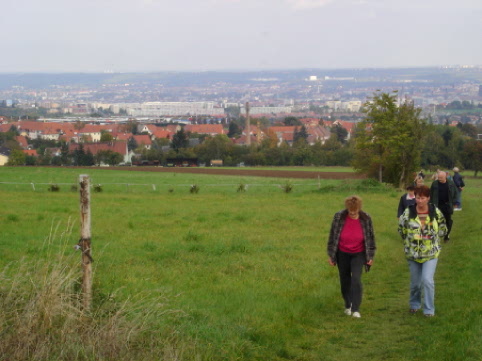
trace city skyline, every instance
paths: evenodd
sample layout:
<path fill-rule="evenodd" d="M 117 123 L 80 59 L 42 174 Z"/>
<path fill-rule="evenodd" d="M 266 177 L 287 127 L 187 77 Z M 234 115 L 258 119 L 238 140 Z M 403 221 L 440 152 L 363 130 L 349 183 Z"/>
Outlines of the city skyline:
<path fill-rule="evenodd" d="M 482 66 L 482 49 L 478 46 L 482 32 L 482 2 L 475 0 L 461 0 L 457 2 L 446 0 L 405 1 L 383 0 L 211 0 L 204 1 L 184 0 L 175 3 L 165 0 L 88 0 L 76 3 L 53 0 L 38 2 L 31 0 L 6 0 L 0 13 L 0 30 L 4 35 L 2 45 L 3 55 L 0 59 L 0 72 L 132 72 L 246 70 L 320 68 L 379 68 L 457 65 Z"/>

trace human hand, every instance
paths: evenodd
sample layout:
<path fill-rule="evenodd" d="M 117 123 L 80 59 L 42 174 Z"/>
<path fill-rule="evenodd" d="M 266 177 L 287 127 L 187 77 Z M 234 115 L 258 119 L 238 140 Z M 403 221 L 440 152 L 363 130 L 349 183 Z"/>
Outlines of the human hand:
<path fill-rule="evenodd" d="M 367 262 L 366 263 L 367 265 L 372 266 L 373 264 L 373 259 L 372 259 Z"/>
<path fill-rule="evenodd" d="M 330 258 L 329 257 L 328 262 L 331 266 L 336 266 L 336 262 L 335 262 Z"/>

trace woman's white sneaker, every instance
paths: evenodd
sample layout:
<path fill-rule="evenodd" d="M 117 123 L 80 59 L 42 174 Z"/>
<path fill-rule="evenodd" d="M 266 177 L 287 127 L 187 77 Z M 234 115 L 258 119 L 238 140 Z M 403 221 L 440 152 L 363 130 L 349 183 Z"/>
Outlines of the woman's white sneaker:
<path fill-rule="evenodd" d="M 361 316 L 359 312 L 353 312 L 352 316 L 356 318 L 360 318 Z"/>
<path fill-rule="evenodd" d="M 350 308 L 346 308 L 344 311 L 344 314 L 348 316 L 350 316 L 352 313 Z"/>

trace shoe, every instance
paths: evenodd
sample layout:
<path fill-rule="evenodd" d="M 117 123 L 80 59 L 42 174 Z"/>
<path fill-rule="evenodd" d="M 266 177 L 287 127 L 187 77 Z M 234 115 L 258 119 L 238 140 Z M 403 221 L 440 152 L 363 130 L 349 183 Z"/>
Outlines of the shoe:
<path fill-rule="evenodd" d="M 352 316 L 355 318 L 361 318 L 361 316 L 359 312 L 353 312 Z"/>
<path fill-rule="evenodd" d="M 425 317 L 433 317 L 436 315 L 432 314 L 424 314 Z"/>
<path fill-rule="evenodd" d="M 450 236 L 446 235 L 448 236 L 445 236 L 444 241 L 445 242 L 449 242 L 450 240 Z"/>
<path fill-rule="evenodd" d="M 414 314 L 418 312 L 418 309 L 410 309 L 409 312 L 410 314 Z"/>
<path fill-rule="evenodd" d="M 454 208 L 454 211 L 460 211 L 463 209 L 461 208 Z"/>
<path fill-rule="evenodd" d="M 344 314 L 348 316 L 350 316 L 352 313 L 350 308 L 346 308 L 344 311 Z"/>

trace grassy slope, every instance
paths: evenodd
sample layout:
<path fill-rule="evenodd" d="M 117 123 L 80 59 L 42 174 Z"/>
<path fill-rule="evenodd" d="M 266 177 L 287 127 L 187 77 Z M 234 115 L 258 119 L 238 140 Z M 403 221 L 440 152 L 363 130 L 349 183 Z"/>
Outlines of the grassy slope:
<path fill-rule="evenodd" d="M 176 330 L 177 341 L 186 348 L 183 358 L 194 359 L 194 354 L 200 354 L 202 359 L 323 360 L 377 359 L 394 360 L 477 360 L 482 356 L 479 343 L 481 335 L 480 276 L 480 208 L 482 204 L 482 181 L 471 180 L 464 195 L 464 210 L 454 215 L 453 241 L 444 247 L 436 275 L 436 295 L 437 317 L 430 319 L 408 315 L 408 271 L 396 227 L 395 215 L 399 194 L 395 192 L 362 194 L 365 209 L 373 216 L 379 251 L 371 273 L 364 275 L 365 293 L 361 319 L 357 320 L 343 316 L 336 269 L 327 266 L 325 251 L 326 238 L 333 213 L 341 208 L 346 192 L 322 193 L 315 191 L 316 187 L 297 187 L 292 194 L 285 194 L 275 187 L 259 187 L 244 194 L 235 193 L 235 187 L 201 187 L 200 194 L 192 195 L 181 187 L 170 193 L 160 186 L 155 190 L 132 188 L 119 195 L 112 190 L 92 195 L 94 257 L 96 261 L 95 290 L 98 301 L 121 287 L 119 298 L 144 294 L 159 294 L 174 309 L 183 311 L 157 320 L 161 333 Z M 79 195 L 69 192 L 49 193 L 42 188 L 33 193 L 29 187 L 2 185 L 0 191 L 3 206 L 0 215 L 2 264 L 24 257 L 46 257 L 43 245 L 52 225 L 65 224 L 69 218 L 77 224 Z M 92 177 L 103 183 L 115 179 L 134 183 L 185 184 L 238 183 L 229 177 L 218 177 L 119 173 L 114 176 L 109 172 L 97 173 L 93 170 Z M 0 180 L 45 182 L 76 179 L 76 170 L 6 169 L 0 172 Z M 71 244 L 77 241 L 78 228 L 75 223 Z M 273 184 L 280 180 L 255 180 Z"/>

